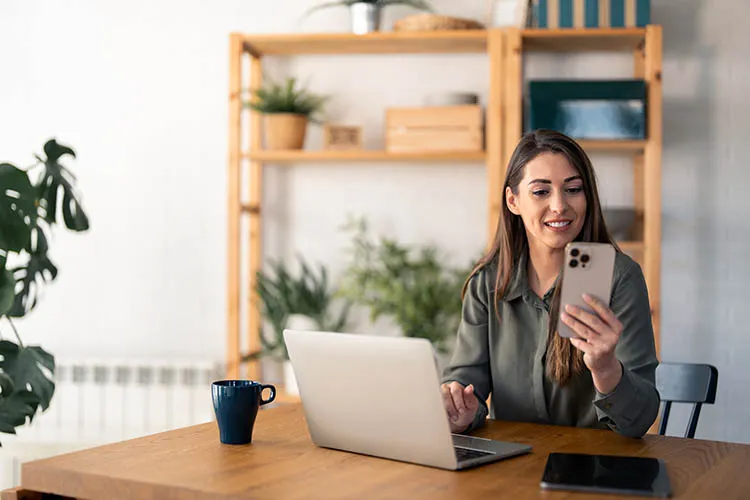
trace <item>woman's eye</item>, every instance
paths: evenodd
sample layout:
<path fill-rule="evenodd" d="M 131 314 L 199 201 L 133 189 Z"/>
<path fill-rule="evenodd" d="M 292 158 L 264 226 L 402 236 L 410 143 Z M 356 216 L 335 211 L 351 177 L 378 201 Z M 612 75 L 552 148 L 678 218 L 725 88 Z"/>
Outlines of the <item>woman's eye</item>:
<path fill-rule="evenodd" d="M 574 187 L 568 188 L 568 192 L 573 194 L 582 192 L 582 186 L 577 186 L 579 187 Z"/>
<path fill-rule="evenodd" d="M 536 190 L 531 193 L 535 196 L 543 196 L 547 194 L 549 192 L 546 190 Z"/>

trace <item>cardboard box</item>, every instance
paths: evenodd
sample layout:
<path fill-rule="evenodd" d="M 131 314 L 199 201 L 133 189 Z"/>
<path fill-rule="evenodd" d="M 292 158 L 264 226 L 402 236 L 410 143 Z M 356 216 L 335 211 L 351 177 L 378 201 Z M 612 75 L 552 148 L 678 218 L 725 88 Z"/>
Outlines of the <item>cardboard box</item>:
<path fill-rule="evenodd" d="M 390 108 L 386 110 L 386 152 L 418 152 L 463 151 L 479 152 L 484 150 L 483 111 L 480 105 L 461 105 L 459 106 L 443 106 L 408 108 Z"/>

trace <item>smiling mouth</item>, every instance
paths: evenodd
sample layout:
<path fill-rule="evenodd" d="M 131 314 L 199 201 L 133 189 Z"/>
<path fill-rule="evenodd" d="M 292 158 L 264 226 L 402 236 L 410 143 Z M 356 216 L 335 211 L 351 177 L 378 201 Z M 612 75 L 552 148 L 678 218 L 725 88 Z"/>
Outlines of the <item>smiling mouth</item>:
<path fill-rule="evenodd" d="M 568 220 L 564 221 L 553 221 L 545 222 L 544 224 L 549 227 L 557 229 L 562 229 L 567 227 L 572 224 L 572 220 Z"/>

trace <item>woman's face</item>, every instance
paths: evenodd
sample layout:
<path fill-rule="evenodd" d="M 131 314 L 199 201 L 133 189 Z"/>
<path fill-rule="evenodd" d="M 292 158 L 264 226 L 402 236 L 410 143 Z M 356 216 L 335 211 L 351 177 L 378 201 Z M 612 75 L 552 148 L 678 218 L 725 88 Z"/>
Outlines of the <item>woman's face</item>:
<path fill-rule="evenodd" d="M 518 187 L 518 193 L 514 194 L 508 186 L 506 190 L 506 202 L 510 211 L 522 218 L 531 247 L 543 246 L 555 250 L 564 249 L 565 245 L 574 240 L 583 227 L 587 205 L 581 176 L 563 155 L 555 153 L 542 153 L 526 165 L 524 176 Z"/>

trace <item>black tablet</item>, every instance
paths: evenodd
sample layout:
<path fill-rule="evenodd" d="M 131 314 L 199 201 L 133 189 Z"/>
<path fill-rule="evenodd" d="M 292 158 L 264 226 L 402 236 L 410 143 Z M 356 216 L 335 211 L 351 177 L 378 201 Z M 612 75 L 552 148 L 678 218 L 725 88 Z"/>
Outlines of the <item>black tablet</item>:
<path fill-rule="evenodd" d="M 551 453 L 548 458 L 541 482 L 541 487 L 549 489 L 621 494 L 662 497 L 668 497 L 672 495 L 671 487 L 664 462 L 655 458 L 565 453 Z"/>

